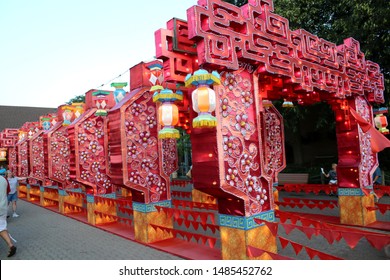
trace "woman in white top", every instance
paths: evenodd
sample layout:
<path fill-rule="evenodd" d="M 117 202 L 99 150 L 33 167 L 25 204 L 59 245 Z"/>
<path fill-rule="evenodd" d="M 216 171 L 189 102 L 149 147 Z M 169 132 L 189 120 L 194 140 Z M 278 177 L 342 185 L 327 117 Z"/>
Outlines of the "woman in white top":
<path fill-rule="evenodd" d="M 7 193 L 7 188 L 8 184 L 6 179 L 4 177 L 0 176 L 0 235 L 4 240 L 7 244 L 9 248 L 8 257 L 9 257 L 13 256 L 16 252 L 16 248 L 13 244 L 9 235 L 7 228 L 7 222 L 6 220 L 8 208 Z"/>
<path fill-rule="evenodd" d="M 13 215 L 11 216 L 15 218 L 19 216 L 16 212 L 17 205 L 16 204 L 17 198 L 18 200 L 17 193 L 17 187 L 19 183 L 20 180 L 24 180 L 27 178 L 23 177 L 15 177 L 12 172 L 13 171 L 7 170 L 6 175 L 6 177 L 9 183 L 10 187 L 10 191 L 8 195 L 8 203 L 12 203 Z"/>

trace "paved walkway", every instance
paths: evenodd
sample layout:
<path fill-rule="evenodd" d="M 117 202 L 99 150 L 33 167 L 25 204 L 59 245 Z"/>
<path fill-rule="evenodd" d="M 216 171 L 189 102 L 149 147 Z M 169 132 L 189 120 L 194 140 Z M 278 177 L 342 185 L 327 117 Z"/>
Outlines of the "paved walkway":
<path fill-rule="evenodd" d="M 8 219 L 8 228 L 13 238 L 17 240 L 16 246 L 18 247 L 16 255 L 10 259 L 6 257 L 8 249 L 4 241 L 0 241 L 0 259 L 27 260 L 177 260 L 182 258 L 163 252 L 113 234 L 25 201 L 18 200 L 18 212 L 21 217 Z M 388 259 L 383 252 L 375 249 L 365 239 L 361 240 L 353 250 L 342 240 L 331 245 L 321 236 L 313 236 L 311 240 L 298 230 L 292 231 L 288 236 L 280 225 L 278 235 L 310 247 L 345 259 L 365 260 L 383 260 Z M 296 259 L 310 259 L 303 249 L 297 256 L 290 244 L 283 250 L 278 242 L 278 251 L 281 255 Z M 338 209 L 323 209 L 325 210 L 309 211 L 313 213 L 317 212 L 326 215 L 337 215 Z M 390 210 L 384 215 L 377 216 L 379 220 L 390 222 Z M 308 208 L 299 209 L 286 207 L 284 211 L 308 212 Z M 380 202 L 390 204 L 390 198 L 386 197 Z M 326 196 L 315 198 L 324 199 L 337 199 Z M 311 195 L 304 194 L 305 198 Z"/>
<path fill-rule="evenodd" d="M 0 240 L 0 259 L 27 260 L 127 260 L 131 259 L 142 260 L 175 260 L 180 258 L 175 256 L 123 238 L 81 222 L 19 199 L 18 202 L 18 213 L 21 215 L 17 218 L 8 217 L 8 228 L 11 235 L 16 241 L 17 251 L 16 255 L 11 258 L 7 258 L 8 247 L 4 241 Z"/>

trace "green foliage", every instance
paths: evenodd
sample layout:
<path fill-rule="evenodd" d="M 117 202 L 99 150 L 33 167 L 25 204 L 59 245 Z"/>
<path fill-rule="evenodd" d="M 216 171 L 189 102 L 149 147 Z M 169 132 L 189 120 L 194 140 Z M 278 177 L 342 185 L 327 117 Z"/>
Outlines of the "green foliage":
<path fill-rule="evenodd" d="M 66 101 L 66 104 L 71 105 L 73 103 L 80 103 L 80 102 L 84 103 L 85 101 L 85 95 L 79 95 L 77 96 L 76 96 L 68 101 L 67 103 Z"/>

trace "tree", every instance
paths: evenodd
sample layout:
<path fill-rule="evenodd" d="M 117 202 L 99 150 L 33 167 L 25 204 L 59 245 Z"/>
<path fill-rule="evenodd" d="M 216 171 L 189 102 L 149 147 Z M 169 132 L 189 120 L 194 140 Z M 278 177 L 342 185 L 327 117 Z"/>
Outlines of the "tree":
<path fill-rule="evenodd" d="M 73 103 L 84 103 L 85 101 L 85 95 L 79 95 L 77 96 L 76 96 L 68 101 L 67 103 L 66 101 L 66 104 L 71 105 Z"/>

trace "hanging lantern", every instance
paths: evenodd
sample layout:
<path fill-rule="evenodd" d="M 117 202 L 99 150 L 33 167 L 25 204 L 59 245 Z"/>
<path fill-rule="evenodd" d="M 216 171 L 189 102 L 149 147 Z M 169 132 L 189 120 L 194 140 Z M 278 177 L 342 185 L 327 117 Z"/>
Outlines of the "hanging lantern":
<path fill-rule="evenodd" d="M 380 108 L 375 110 L 374 111 L 374 112 L 376 115 L 374 119 L 375 125 L 381 133 L 386 134 L 390 133 L 389 132 L 389 128 L 388 130 L 387 127 L 388 123 L 387 118 L 384 114 L 385 114 L 388 112 L 387 108 Z"/>
<path fill-rule="evenodd" d="M 115 88 L 115 91 L 113 92 L 114 98 L 116 103 L 118 103 L 125 97 L 126 93 L 126 92 L 123 88 L 127 86 L 129 84 L 126 82 L 120 82 L 116 83 L 111 83 L 111 86 Z"/>
<path fill-rule="evenodd" d="M 74 115 L 76 119 L 78 118 L 84 113 L 85 109 L 85 103 L 79 102 L 77 103 L 72 103 L 73 111 L 74 111 Z"/>
<path fill-rule="evenodd" d="M 18 133 L 18 137 L 19 141 L 22 141 L 26 136 L 27 135 L 25 131 L 21 130 L 19 130 Z"/>
<path fill-rule="evenodd" d="M 211 85 L 220 84 L 220 76 L 215 70 L 210 74 L 205 70 L 201 69 L 196 71 L 195 71 L 193 75 L 189 74 L 185 79 L 185 83 L 186 87 L 193 85 L 197 87 L 192 93 L 192 98 L 193 110 L 198 113 L 198 117 L 193 119 L 193 128 L 209 128 L 216 127 L 217 122 L 215 117 L 210 114 L 215 110 L 216 106 L 216 95 L 213 89 L 210 88 Z"/>
<path fill-rule="evenodd" d="M 49 116 L 41 116 L 40 119 L 40 125 L 42 129 L 46 131 L 50 129 L 51 127 L 51 117 Z"/>
<path fill-rule="evenodd" d="M 98 110 L 95 113 L 96 116 L 106 116 L 107 114 L 108 95 L 111 93 L 108 91 L 97 91 L 92 94 L 93 98 L 93 100 Z"/>
<path fill-rule="evenodd" d="M 284 99 L 284 101 L 282 105 L 283 108 L 290 108 L 294 107 L 294 106 L 293 102 L 286 99 Z"/>
<path fill-rule="evenodd" d="M 162 84 L 164 80 L 163 70 L 163 65 L 158 63 L 156 63 L 148 66 L 146 67 L 148 67 L 150 71 L 147 75 L 149 76 L 149 80 L 152 85 L 151 90 L 149 90 L 153 92 L 163 90 Z"/>
<path fill-rule="evenodd" d="M 63 126 L 70 125 L 72 121 L 73 115 L 73 107 L 71 106 L 64 106 L 62 107 L 63 113 L 62 112 L 63 120 Z"/>
<path fill-rule="evenodd" d="M 159 139 L 164 139 L 173 138 L 177 139 L 180 138 L 180 132 L 173 127 L 178 123 L 179 117 L 179 112 L 178 108 L 174 103 L 174 102 L 183 100 L 183 94 L 180 90 L 175 93 L 169 89 L 163 89 L 163 90 L 155 92 L 153 96 L 153 102 L 162 102 L 158 110 L 158 120 L 161 126 L 165 126 L 158 133 Z"/>
<path fill-rule="evenodd" d="M 7 149 L 5 148 L 0 148 L 0 161 L 5 161 L 7 160 L 6 156 L 7 158 Z"/>

